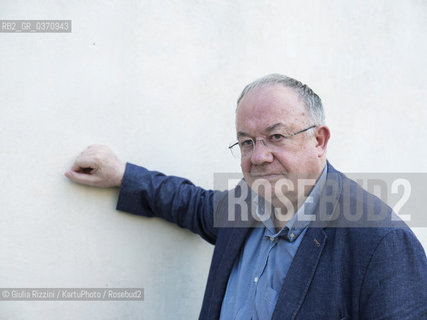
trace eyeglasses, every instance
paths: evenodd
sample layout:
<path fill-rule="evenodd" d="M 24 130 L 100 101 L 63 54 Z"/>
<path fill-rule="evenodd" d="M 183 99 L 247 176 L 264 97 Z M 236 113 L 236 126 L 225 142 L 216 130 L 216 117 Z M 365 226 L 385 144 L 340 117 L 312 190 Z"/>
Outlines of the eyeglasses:
<path fill-rule="evenodd" d="M 247 157 L 252 155 L 254 149 L 257 141 L 261 141 L 264 146 L 268 148 L 272 152 L 274 152 L 282 149 L 289 144 L 289 138 L 290 138 L 304 132 L 316 127 L 316 125 L 311 125 L 311 126 L 291 134 L 286 134 L 277 132 L 273 132 L 266 137 L 268 139 L 260 138 L 252 138 L 244 136 L 240 137 L 237 142 L 232 144 L 228 147 L 234 157 L 239 159 Z"/>

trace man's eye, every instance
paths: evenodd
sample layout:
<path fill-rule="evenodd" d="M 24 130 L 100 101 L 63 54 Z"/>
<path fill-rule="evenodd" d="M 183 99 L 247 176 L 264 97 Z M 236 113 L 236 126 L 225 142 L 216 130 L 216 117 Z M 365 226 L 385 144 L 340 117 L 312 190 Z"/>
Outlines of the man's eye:
<path fill-rule="evenodd" d="M 274 135 L 270 135 L 269 138 L 270 142 L 278 142 L 282 141 L 285 137 L 284 135 L 280 134 L 272 134 Z"/>
<path fill-rule="evenodd" d="M 251 139 L 247 139 L 247 140 L 240 141 L 239 143 L 242 148 L 249 148 L 253 146 L 253 141 Z"/>

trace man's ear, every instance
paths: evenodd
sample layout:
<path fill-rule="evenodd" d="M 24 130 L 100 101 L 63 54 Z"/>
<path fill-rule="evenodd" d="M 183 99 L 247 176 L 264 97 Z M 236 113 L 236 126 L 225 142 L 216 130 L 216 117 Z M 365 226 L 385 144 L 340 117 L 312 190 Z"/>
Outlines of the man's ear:
<path fill-rule="evenodd" d="M 319 158 L 323 156 L 326 152 L 327 146 L 330 136 L 330 131 L 328 127 L 326 126 L 321 126 L 317 128 L 316 127 L 315 135 L 316 143 L 316 147 L 318 151 L 318 156 Z"/>

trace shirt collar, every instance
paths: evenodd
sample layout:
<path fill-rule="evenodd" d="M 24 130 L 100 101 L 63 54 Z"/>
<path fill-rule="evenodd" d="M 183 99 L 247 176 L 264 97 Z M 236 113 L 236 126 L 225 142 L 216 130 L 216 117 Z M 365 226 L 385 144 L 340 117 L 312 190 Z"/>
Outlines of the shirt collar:
<path fill-rule="evenodd" d="M 271 219 L 272 210 L 273 210 L 272 206 L 264 206 L 265 200 L 254 192 L 253 200 L 256 206 L 256 213 L 258 217 L 270 217 L 266 220 L 260 219 L 265 228 L 264 236 L 271 239 L 273 238 L 282 237 L 291 242 L 295 241 L 308 225 L 311 221 L 308 216 L 313 215 L 320 198 L 321 192 L 325 184 L 327 172 L 327 168 L 326 164 L 319 178 L 309 195 L 299 209 L 280 231 L 276 232 L 276 230 Z"/>

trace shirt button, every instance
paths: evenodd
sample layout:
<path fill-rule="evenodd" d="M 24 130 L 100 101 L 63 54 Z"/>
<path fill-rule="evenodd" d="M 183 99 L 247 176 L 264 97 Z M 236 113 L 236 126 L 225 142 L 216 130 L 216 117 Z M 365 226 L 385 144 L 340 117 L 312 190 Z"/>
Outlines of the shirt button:
<path fill-rule="evenodd" d="M 294 233 L 291 233 L 290 236 L 291 239 L 294 238 L 295 234 L 294 236 Z"/>
<path fill-rule="evenodd" d="M 274 237 L 269 237 L 270 241 L 274 242 L 273 241 L 275 240 Z"/>
<path fill-rule="evenodd" d="M 259 279 L 258 277 L 255 277 L 254 280 L 255 283 L 257 283 Z"/>

